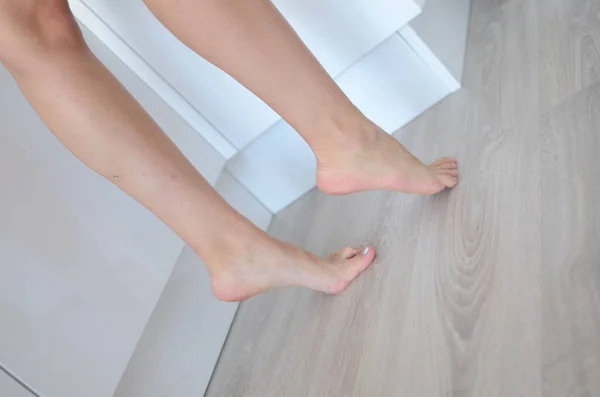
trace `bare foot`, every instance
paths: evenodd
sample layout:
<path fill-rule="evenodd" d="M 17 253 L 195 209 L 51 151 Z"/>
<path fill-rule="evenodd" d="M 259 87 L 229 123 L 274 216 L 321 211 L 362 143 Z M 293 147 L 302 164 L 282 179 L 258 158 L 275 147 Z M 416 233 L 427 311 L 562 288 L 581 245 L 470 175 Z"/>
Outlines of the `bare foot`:
<path fill-rule="evenodd" d="M 215 297 L 225 301 L 241 301 L 273 288 L 292 286 L 301 286 L 329 294 L 337 294 L 344 290 L 351 282 L 373 262 L 376 253 L 372 246 L 356 247 L 347 247 L 325 259 L 320 258 L 291 245 L 275 240 L 264 233 L 246 244 L 237 244 L 229 250 L 224 251 L 219 263 L 212 263 L 208 266 L 211 278 L 211 286 Z"/>
<path fill-rule="evenodd" d="M 369 190 L 393 190 L 403 192 L 429 195 L 437 193 L 447 187 L 451 188 L 455 186 L 458 174 L 456 160 L 452 158 L 443 158 L 430 165 L 423 164 L 402 145 L 392 137 L 378 127 L 374 126 L 361 142 L 353 147 L 349 145 L 343 148 L 326 151 L 315 152 L 318 164 L 317 175 L 317 184 L 320 190 L 328 194 L 345 194 Z"/>

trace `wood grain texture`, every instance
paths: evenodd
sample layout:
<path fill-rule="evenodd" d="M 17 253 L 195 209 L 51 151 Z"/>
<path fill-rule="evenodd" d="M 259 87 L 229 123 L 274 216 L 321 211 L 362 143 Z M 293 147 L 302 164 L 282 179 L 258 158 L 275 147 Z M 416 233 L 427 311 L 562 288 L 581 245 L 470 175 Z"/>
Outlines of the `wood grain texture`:
<path fill-rule="evenodd" d="M 488 12 L 496 8 L 500 7 L 509 0 L 471 0 L 472 6 L 472 13 L 475 15 L 480 15 Z"/>
<path fill-rule="evenodd" d="M 546 115 L 542 123 L 542 191 L 545 198 L 543 205 L 543 225 L 542 256 L 544 265 L 542 281 L 544 323 L 543 344 L 544 385 L 546 394 L 553 396 L 600 396 L 600 178 L 600 84 L 581 92 Z"/>
<path fill-rule="evenodd" d="M 539 2 L 541 47 L 540 52 L 542 91 L 543 107 L 547 109 L 567 99 L 572 95 L 600 79 L 600 2 L 596 0 L 545 0 Z"/>
<path fill-rule="evenodd" d="M 274 291 L 242 304 L 208 392 L 208 396 L 461 396 L 520 396 L 527 397 L 600 396 L 600 199 L 600 85 L 592 86 L 547 112 L 550 85 L 539 57 L 548 13 L 540 11 L 541 0 L 510 0 L 473 8 L 465 69 L 465 88 L 441 102 L 395 135 L 421 159 L 429 161 L 446 154 L 458 157 L 461 177 L 458 187 L 431 198 L 379 192 L 331 198 L 314 191 L 275 217 L 270 233 L 321 254 L 348 243 L 372 242 L 378 249 L 377 262 L 337 298 L 298 289 Z"/>

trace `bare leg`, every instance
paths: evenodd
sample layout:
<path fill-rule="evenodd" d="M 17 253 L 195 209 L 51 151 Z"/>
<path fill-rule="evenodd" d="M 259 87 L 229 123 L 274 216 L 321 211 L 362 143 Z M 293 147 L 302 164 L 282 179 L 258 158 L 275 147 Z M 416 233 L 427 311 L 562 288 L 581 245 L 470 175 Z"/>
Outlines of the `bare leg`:
<path fill-rule="evenodd" d="M 167 27 L 193 50 L 232 76 L 266 102 L 299 132 L 315 153 L 318 162 L 317 181 L 319 188 L 329 194 L 343 194 L 362 190 L 387 189 L 412 193 L 431 194 L 456 184 L 456 161 L 451 158 L 444 158 L 428 166 L 424 165 L 400 144 L 366 118 L 347 98 L 304 45 L 289 25 L 269 0 L 145 0 L 148 6 Z"/>
<path fill-rule="evenodd" d="M 0 5 L 0 60 L 13 75 L 24 93 L 44 121 L 62 143 L 91 168 L 110 180 L 149 209 L 181 236 L 202 258 L 210 273 L 213 292 L 222 300 L 241 300 L 273 287 L 298 285 L 329 293 L 339 293 L 373 261 L 375 253 L 371 246 L 363 254 L 363 247 L 347 248 L 327 259 L 321 259 L 297 248 L 275 240 L 256 227 L 225 203 L 213 189 L 197 172 L 147 114 L 87 48 L 64 0 L 4 0 Z"/>

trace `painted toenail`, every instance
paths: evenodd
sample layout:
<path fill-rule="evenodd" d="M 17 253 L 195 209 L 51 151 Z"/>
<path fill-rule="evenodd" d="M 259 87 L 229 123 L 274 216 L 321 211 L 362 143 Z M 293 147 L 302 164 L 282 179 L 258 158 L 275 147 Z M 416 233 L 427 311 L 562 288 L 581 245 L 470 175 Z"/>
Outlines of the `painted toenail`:
<path fill-rule="evenodd" d="M 369 252 L 370 248 L 368 245 L 367 247 L 365 247 L 361 253 L 363 256 L 367 254 Z"/>

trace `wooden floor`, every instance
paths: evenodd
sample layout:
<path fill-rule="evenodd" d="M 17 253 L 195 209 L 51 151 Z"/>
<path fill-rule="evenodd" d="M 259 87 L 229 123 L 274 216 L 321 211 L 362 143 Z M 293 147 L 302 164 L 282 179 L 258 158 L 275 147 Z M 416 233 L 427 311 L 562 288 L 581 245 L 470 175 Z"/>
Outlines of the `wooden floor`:
<path fill-rule="evenodd" d="M 315 191 L 281 213 L 273 223 L 271 234 L 323 255 L 346 244 L 373 243 L 378 249 L 377 262 L 346 291 L 334 298 L 299 288 L 270 292 L 242 304 L 209 389 L 208 396 L 297 397 L 471 396 L 475 397 L 600 396 L 600 0 L 474 0 L 463 88 L 397 133 L 397 138 L 425 161 L 450 154 L 458 157 L 461 179 L 457 188 L 429 198 L 376 191 L 344 197 L 327 197 Z"/>

